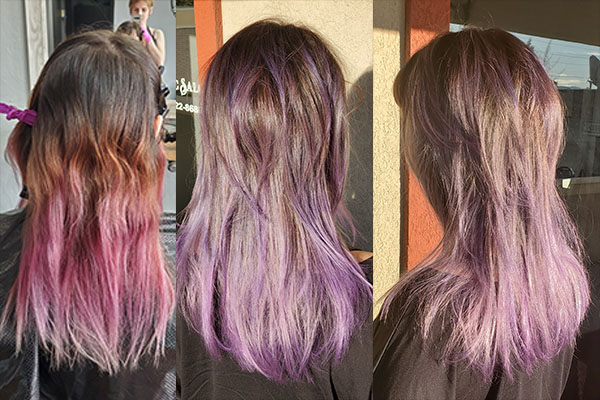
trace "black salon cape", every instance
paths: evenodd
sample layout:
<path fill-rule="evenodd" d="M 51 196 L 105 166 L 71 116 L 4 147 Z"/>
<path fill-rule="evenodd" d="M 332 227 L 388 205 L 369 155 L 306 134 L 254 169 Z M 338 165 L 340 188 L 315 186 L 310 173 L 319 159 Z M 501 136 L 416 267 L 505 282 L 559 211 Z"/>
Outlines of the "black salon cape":
<path fill-rule="evenodd" d="M 568 376 L 573 354 L 573 347 L 566 347 L 548 363 L 538 365 L 531 376 L 523 372 L 517 374 L 513 383 L 501 374 L 497 374 L 492 382 L 485 383 L 477 373 L 467 368 L 465 364 L 445 366 L 432 355 L 432 349 L 439 348 L 441 343 L 429 344 L 425 350 L 415 323 L 415 302 L 405 297 L 396 297 L 391 305 L 388 318 L 381 320 L 379 315 L 375 320 L 373 345 L 374 365 L 373 383 L 375 400 L 401 399 L 414 400 L 490 400 L 494 399 L 511 400 L 558 400 L 563 392 Z M 407 311 L 402 315 L 398 310 L 408 301 Z"/>
<path fill-rule="evenodd" d="M 366 400 L 370 398 L 372 378 L 372 332 L 371 313 L 360 329 L 353 335 L 346 355 L 338 365 L 330 365 L 328 369 L 317 375 L 313 383 L 281 383 L 270 380 L 259 373 L 242 371 L 235 361 L 227 355 L 223 355 L 220 360 L 212 359 L 206 352 L 201 336 L 189 327 L 183 317 L 178 312 L 177 319 L 177 350 L 178 398 L 185 400 L 317 400 L 325 399 Z M 360 264 L 365 268 L 365 274 L 372 282 L 372 258 Z"/>
<path fill-rule="evenodd" d="M 151 361 L 143 363 L 136 370 L 120 372 L 112 376 L 101 372 L 91 363 L 77 365 L 73 368 L 50 369 L 49 363 L 43 349 L 38 345 L 36 337 L 30 337 L 19 355 L 15 355 L 15 341 L 14 334 L 7 330 L 1 333 L 0 342 L 0 399 L 5 400 L 49 399 L 64 400 L 170 400 L 175 398 L 175 322 L 173 317 L 167 329 L 165 355 L 155 367 Z M 22 209 L 0 215 L 0 313 L 4 308 L 8 293 L 18 273 L 19 259 L 22 243 L 22 229 L 26 214 Z M 166 255 L 170 263 L 174 262 L 175 248 L 175 218 L 165 216 L 162 221 L 161 234 Z"/>

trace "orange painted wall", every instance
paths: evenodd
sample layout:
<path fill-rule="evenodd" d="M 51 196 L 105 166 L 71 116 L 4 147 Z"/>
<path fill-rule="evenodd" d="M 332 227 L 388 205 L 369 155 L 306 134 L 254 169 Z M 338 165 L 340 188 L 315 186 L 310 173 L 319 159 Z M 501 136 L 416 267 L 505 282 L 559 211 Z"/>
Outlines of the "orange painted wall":
<path fill-rule="evenodd" d="M 207 68 L 210 61 L 218 49 L 222 46 L 223 42 L 221 7 L 221 0 L 194 0 L 194 11 L 197 51 L 199 71 L 198 81 L 202 81 Z"/>
<path fill-rule="evenodd" d="M 419 183 L 408 167 L 404 164 L 403 177 L 402 223 L 401 268 L 404 270 L 413 268 L 418 262 L 429 254 L 435 248 L 442 236 L 442 230 L 433 210 L 425 196 Z M 450 0 L 406 0 L 405 21 L 405 38 L 406 60 L 440 33 L 448 31 L 450 20 Z"/>

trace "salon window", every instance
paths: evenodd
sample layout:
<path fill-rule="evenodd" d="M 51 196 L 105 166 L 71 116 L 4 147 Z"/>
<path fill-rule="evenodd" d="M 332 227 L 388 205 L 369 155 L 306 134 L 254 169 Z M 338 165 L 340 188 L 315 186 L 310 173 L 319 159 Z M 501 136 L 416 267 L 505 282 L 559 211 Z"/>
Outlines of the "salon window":
<path fill-rule="evenodd" d="M 177 53 L 177 75 L 176 98 L 177 128 L 180 146 L 178 154 L 177 193 L 176 206 L 178 218 L 182 217 L 182 211 L 187 205 L 190 199 L 195 180 L 195 151 L 196 147 L 195 132 L 198 132 L 199 76 L 194 8 L 191 2 L 178 2 L 176 27 Z"/>

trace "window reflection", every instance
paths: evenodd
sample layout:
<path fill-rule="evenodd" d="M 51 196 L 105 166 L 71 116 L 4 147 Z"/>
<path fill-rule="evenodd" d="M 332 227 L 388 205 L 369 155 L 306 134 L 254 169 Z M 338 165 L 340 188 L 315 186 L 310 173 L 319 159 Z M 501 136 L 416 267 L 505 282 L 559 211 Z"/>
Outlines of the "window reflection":
<path fill-rule="evenodd" d="M 178 2 L 176 35 L 177 37 L 177 79 L 176 98 L 177 128 L 180 146 L 177 152 L 178 163 L 177 180 L 177 213 L 179 222 L 183 215 L 182 211 L 190 200 L 195 177 L 195 133 L 197 129 L 196 113 L 188 111 L 190 106 L 198 107 L 198 94 L 193 90 L 182 89 L 181 83 L 197 82 L 198 72 L 196 49 L 196 36 L 194 24 L 194 9 L 190 7 L 183 7 Z"/>

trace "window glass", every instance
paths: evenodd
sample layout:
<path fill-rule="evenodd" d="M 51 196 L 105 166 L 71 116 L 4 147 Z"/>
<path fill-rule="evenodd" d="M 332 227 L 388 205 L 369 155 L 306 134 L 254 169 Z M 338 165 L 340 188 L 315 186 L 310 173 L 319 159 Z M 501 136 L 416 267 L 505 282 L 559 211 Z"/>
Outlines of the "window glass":
<path fill-rule="evenodd" d="M 194 9 L 190 7 L 181 7 L 178 2 L 176 35 L 177 45 L 177 68 L 176 107 L 177 131 L 180 145 L 177 154 L 178 170 L 177 175 L 177 191 L 176 206 L 178 218 L 182 216 L 181 212 L 187 205 L 191 197 L 195 176 L 195 132 L 197 132 L 199 96 L 197 56 L 196 51 L 196 36 L 194 24 Z"/>

